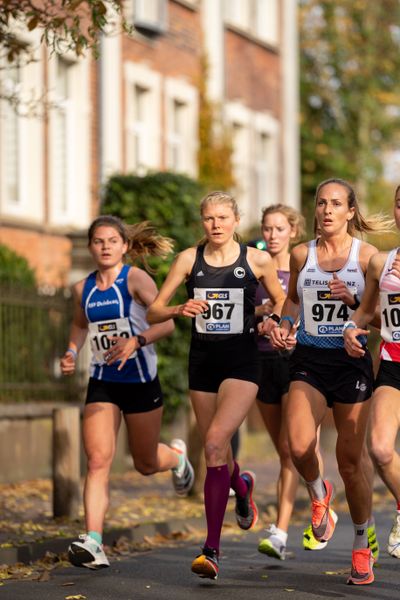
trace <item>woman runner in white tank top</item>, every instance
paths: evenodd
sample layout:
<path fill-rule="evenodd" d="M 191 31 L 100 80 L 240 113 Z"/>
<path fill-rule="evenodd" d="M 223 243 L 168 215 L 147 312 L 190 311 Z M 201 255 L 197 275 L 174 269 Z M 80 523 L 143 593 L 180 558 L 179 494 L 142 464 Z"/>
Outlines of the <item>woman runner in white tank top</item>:
<path fill-rule="evenodd" d="M 322 480 L 315 450 L 317 441 L 316 432 L 330 405 L 338 433 L 336 451 L 339 471 L 344 483 L 348 503 L 355 530 L 352 558 L 352 567 L 348 583 L 359 585 L 368 584 L 375 580 L 372 569 L 373 559 L 369 545 L 367 529 L 371 511 L 372 477 L 366 477 L 363 456 L 373 378 L 371 357 L 368 352 L 360 363 L 347 356 L 343 346 L 342 327 L 356 306 L 364 285 L 364 277 L 369 259 L 378 249 L 353 237 L 354 232 L 371 232 L 378 228 L 377 220 L 368 222 L 361 216 L 354 191 L 348 183 L 339 179 L 331 179 L 321 183 L 317 189 L 315 217 L 321 233 L 320 240 L 298 245 L 291 253 L 289 289 L 283 309 L 281 324 L 272 330 L 271 337 L 277 348 L 285 348 L 290 341 L 292 326 L 300 315 L 296 349 L 290 358 L 291 382 L 287 407 L 288 436 L 293 462 L 306 483 L 312 502 L 312 527 L 315 538 L 320 541 L 329 541 L 335 529 L 335 517 L 330 508 L 333 492 L 332 483 Z"/>

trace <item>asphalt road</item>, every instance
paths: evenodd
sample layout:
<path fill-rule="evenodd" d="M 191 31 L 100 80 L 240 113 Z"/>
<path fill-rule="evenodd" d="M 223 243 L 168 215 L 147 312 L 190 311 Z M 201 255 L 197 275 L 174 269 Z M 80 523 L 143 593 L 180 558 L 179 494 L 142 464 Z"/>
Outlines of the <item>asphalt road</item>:
<path fill-rule="evenodd" d="M 381 544 L 381 556 L 375 570 L 375 582 L 371 585 L 358 587 L 346 585 L 347 574 L 350 568 L 353 533 L 349 517 L 341 514 L 334 537 L 324 551 L 306 552 L 301 547 L 302 527 L 291 527 L 289 541 L 290 556 L 284 562 L 271 559 L 257 552 L 257 543 L 261 532 L 251 532 L 238 536 L 224 536 L 222 548 L 223 554 L 220 563 L 220 578 L 216 581 L 204 580 L 191 573 L 190 567 L 192 559 L 198 552 L 199 546 L 193 543 L 172 547 L 163 547 L 112 563 L 109 569 L 93 572 L 86 569 L 66 568 L 53 570 L 49 581 L 40 582 L 24 581 L 6 581 L 0 589 L 0 600 L 90 600 L 193 600 L 206 599 L 231 600 L 249 598 L 253 600 L 286 600 L 353 599 L 361 596 L 365 599 L 399 599 L 400 561 L 386 555 L 385 544 L 393 515 L 384 512 L 375 514 L 379 540 Z"/>

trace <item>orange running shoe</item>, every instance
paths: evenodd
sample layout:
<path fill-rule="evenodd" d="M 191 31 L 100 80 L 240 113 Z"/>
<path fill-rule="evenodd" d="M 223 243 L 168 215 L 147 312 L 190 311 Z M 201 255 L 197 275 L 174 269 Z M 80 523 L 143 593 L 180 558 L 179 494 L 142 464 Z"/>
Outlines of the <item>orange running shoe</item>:
<path fill-rule="evenodd" d="M 374 559 L 370 548 L 362 548 L 364 549 L 352 550 L 352 567 L 350 576 L 347 581 L 347 584 L 360 585 L 364 585 L 371 584 L 374 580 L 374 576 L 373 569 Z"/>
<path fill-rule="evenodd" d="M 216 550 L 212 548 L 204 547 L 201 554 L 199 555 L 193 560 L 191 569 L 193 573 L 198 575 L 203 578 L 207 578 L 215 580 L 218 578 L 219 571 L 219 567 L 218 554 Z"/>
<path fill-rule="evenodd" d="M 330 504 L 333 494 L 333 485 L 326 479 L 324 483 L 326 490 L 326 497 L 322 500 L 312 499 L 312 531 L 315 538 L 318 542 L 326 542 L 330 540 L 334 532 L 336 524 L 337 518 L 336 514 L 330 510 Z"/>

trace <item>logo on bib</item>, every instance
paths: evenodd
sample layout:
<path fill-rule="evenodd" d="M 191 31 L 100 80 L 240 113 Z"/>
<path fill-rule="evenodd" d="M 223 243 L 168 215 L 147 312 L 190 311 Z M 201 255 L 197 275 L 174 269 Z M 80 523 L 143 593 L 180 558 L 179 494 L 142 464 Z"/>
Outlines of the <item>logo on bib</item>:
<path fill-rule="evenodd" d="M 244 278 L 246 273 L 244 268 L 242 267 L 238 267 L 234 269 L 234 276 L 237 278 Z"/>
<path fill-rule="evenodd" d="M 220 291 L 206 291 L 206 300 L 229 300 L 230 294 L 229 296 L 229 291 L 222 290 Z"/>
<path fill-rule="evenodd" d="M 226 322 L 228 323 L 207 323 L 206 326 L 206 331 L 216 333 L 220 332 L 222 333 L 229 332 L 230 330 L 230 323 Z"/>
<path fill-rule="evenodd" d="M 389 305 L 399 304 L 400 302 L 400 294 L 390 294 L 389 293 L 388 298 Z"/>
<path fill-rule="evenodd" d="M 400 331 L 394 331 L 392 335 L 393 341 L 397 341 L 396 342 L 400 341 Z"/>
<path fill-rule="evenodd" d="M 103 323 L 98 325 L 98 331 L 101 332 L 106 332 L 115 331 L 117 330 L 117 326 L 115 322 L 112 322 L 108 323 Z"/>

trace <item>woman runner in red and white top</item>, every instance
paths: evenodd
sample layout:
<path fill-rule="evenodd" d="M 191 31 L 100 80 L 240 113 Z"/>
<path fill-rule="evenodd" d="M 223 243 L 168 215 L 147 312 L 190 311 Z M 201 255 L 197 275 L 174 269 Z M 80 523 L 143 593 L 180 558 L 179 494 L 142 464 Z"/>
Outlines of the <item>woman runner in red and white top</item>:
<path fill-rule="evenodd" d="M 380 476 L 396 500 L 397 508 L 387 547 L 388 554 L 400 559 L 400 457 L 395 448 L 395 444 L 400 425 L 400 246 L 387 253 L 381 252 L 372 257 L 368 266 L 365 291 L 360 306 L 345 325 L 344 332 L 345 348 L 351 357 L 363 357 L 364 349 L 357 336 L 369 334 L 365 328 L 374 316 L 379 294 L 380 304 L 381 326 L 380 366 L 375 383 L 375 389 L 372 399 L 371 415 L 369 428 L 370 432 L 370 453 Z M 394 207 L 394 214 L 396 225 L 400 230 L 400 186 L 395 190 Z"/>

